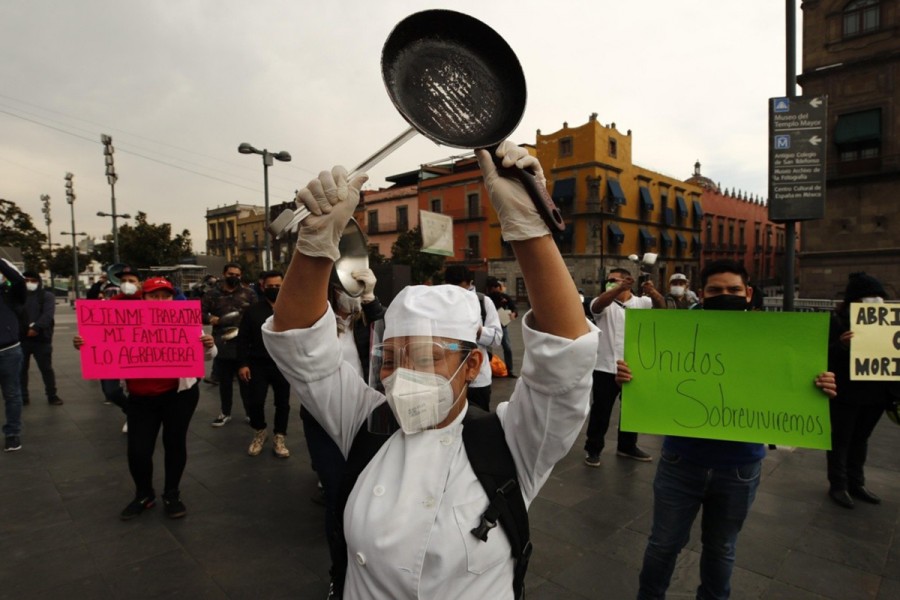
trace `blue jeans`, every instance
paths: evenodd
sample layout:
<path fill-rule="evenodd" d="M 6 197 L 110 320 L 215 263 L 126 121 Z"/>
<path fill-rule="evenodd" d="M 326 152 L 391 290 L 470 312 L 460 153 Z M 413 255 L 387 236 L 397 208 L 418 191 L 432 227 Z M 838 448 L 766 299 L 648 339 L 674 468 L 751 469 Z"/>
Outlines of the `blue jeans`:
<path fill-rule="evenodd" d="M 735 468 L 718 470 L 705 468 L 684 461 L 679 455 L 663 449 L 654 482 L 654 507 L 653 524 L 640 575 L 639 600 L 663 599 L 670 582 L 678 555 L 689 539 L 691 527 L 701 507 L 703 508 L 701 527 L 702 550 L 700 564 L 700 585 L 697 590 L 696 599 L 715 600 L 728 598 L 731 590 L 730 580 L 734 564 L 737 538 L 755 497 L 760 478 L 761 461 Z"/>
<path fill-rule="evenodd" d="M 21 346 L 17 346 L 0 351 L 0 385 L 5 405 L 5 415 L 6 421 L 2 429 L 3 433 L 7 437 L 20 435 L 22 427 L 21 417 L 22 411 L 22 399 L 20 382 L 23 354 Z"/>

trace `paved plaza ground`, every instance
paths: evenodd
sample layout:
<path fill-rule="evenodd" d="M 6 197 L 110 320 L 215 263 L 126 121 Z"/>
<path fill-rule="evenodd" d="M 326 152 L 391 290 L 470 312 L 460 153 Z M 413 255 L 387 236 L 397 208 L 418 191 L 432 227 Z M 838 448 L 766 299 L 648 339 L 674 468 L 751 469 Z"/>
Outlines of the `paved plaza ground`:
<path fill-rule="evenodd" d="M 296 408 L 292 408 L 288 439 L 292 457 L 278 460 L 269 449 L 254 459 L 245 454 L 252 432 L 239 418 L 219 430 L 208 425 L 218 412 L 218 389 L 201 382 L 201 399 L 188 436 L 189 457 L 181 494 L 189 510 L 186 519 L 168 520 L 159 506 L 130 522 L 121 522 L 117 515 L 134 494 L 125 459 L 124 417 L 117 407 L 103 404 L 98 383 L 81 379 L 78 358 L 69 341 L 75 332 L 74 312 L 66 305 L 59 305 L 54 359 L 63 406 L 47 406 L 36 366 L 31 371 L 31 405 L 24 408 L 23 450 L 0 456 L 0 600 L 181 598 L 202 599 L 325 599 L 328 563 L 321 506 L 312 501 L 316 488 Z M 885 499 L 881 506 L 859 505 L 854 511 L 836 507 L 826 496 L 825 460 L 823 451 L 778 449 L 767 454 L 759 494 L 739 540 L 733 599 L 836 600 L 900 599 L 900 428 L 883 418 L 873 436 L 867 470 L 869 486 Z M 661 438 L 642 435 L 640 445 L 655 455 L 654 463 L 647 464 L 616 457 L 613 429 L 599 469 L 583 466 L 582 437 L 558 466 L 530 510 L 532 535 L 536 548 L 526 582 L 528 600 L 601 598 L 614 600 L 634 598 L 643 551 L 651 522 L 652 484 Z M 680 557 L 668 598 L 691 598 L 698 582 L 699 534 L 696 527 L 688 548 Z M 505 379 L 494 382 L 494 402 L 508 398 L 515 380 Z M 512 330 L 515 353 L 521 357 L 521 335 L 514 322 Z M 162 452 L 158 447 L 156 481 L 162 485 Z"/>

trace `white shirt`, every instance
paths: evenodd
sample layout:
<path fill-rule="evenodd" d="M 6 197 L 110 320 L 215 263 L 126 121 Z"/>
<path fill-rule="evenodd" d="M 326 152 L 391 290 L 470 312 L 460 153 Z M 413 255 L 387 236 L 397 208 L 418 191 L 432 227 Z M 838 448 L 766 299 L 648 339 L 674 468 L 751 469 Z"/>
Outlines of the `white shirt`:
<path fill-rule="evenodd" d="M 482 361 L 479 373 L 470 385 L 471 389 L 489 386 L 492 382 L 492 372 L 488 352 L 493 346 L 502 344 L 502 327 L 500 323 L 499 315 L 492 300 L 485 294 L 483 300 L 485 311 L 485 317 L 480 334 L 476 341 L 479 351 L 482 355 Z"/>
<path fill-rule="evenodd" d="M 492 529 L 485 544 L 471 535 L 489 501 L 468 460 L 461 437 L 463 414 L 447 427 L 408 435 L 395 431 L 362 473 L 350 496 L 343 516 L 348 546 L 348 568 L 345 586 L 346 599 L 512 599 L 513 564 L 509 544 L 501 528 Z M 526 350 L 519 379 L 509 402 L 500 403 L 497 410 L 516 468 L 526 507 L 534 499 L 555 465 L 569 451 L 586 418 L 596 349 L 596 328 L 573 341 L 530 329 L 530 313 L 523 321 L 523 337 Z M 385 401 L 383 395 L 367 386 L 341 358 L 341 348 L 335 337 L 334 315 L 330 310 L 310 328 L 273 333 L 270 319 L 262 327 L 266 347 L 309 411 L 332 436 L 346 457 L 354 437 L 373 408 Z"/>
<path fill-rule="evenodd" d="M 649 309 L 653 307 L 652 300 L 648 295 L 640 297 L 632 295 L 630 299 L 623 303 L 616 300 L 600 312 L 596 313 L 591 310 L 595 322 L 603 333 L 599 338 L 595 370 L 614 374 L 616 370 L 616 361 L 624 359 L 624 342 L 626 309 Z"/>

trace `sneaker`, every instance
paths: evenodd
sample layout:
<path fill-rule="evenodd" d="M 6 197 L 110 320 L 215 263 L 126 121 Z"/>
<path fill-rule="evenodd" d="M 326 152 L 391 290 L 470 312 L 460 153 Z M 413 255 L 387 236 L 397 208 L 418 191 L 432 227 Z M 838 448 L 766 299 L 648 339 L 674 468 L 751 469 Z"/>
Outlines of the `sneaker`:
<path fill-rule="evenodd" d="M 221 427 L 231 421 L 231 416 L 229 415 L 219 414 L 216 418 L 211 424 L 212 427 Z"/>
<path fill-rule="evenodd" d="M 601 465 L 600 454 L 592 454 L 588 453 L 584 460 L 585 465 L 592 467 L 598 467 Z"/>
<path fill-rule="evenodd" d="M 652 456 L 636 446 L 626 450 L 617 450 L 617 456 L 624 457 L 643 462 L 652 462 Z"/>
<path fill-rule="evenodd" d="M 127 434 L 128 432 L 128 425 L 127 420 L 123 425 L 121 430 L 123 434 Z"/>
<path fill-rule="evenodd" d="M 144 510 L 149 509 L 155 506 L 155 496 L 147 496 L 149 497 L 136 498 L 125 507 L 120 514 L 120 519 L 124 521 L 132 519 L 141 515 Z"/>
<path fill-rule="evenodd" d="M 248 455 L 252 456 L 256 456 L 260 454 L 267 438 L 267 430 L 261 429 L 262 430 L 257 430 L 251 443 L 248 448 Z"/>
<path fill-rule="evenodd" d="M 285 443 L 285 434 L 275 434 L 274 438 L 273 447 L 273 452 L 277 457 L 282 458 L 286 458 L 290 456 L 290 451 L 286 448 Z"/>
<path fill-rule="evenodd" d="M 57 396 L 54 395 L 48 399 L 48 403 L 55 406 L 62 405 L 64 404 L 63 400 Z"/>
<path fill-rule="evenodd" d="M 5 441 L 4 452 L 11 452 L 20 450 L 22 447 L 20 436 L 6 436 Z"/>
<path fill-rule="evenodd" d="M 184 504 L 181 500 L 179 491 L 167 492 L 163 494 L 164 509 L 167 517 L 174 519 L 181 518 L 186 515 L 186 508 Z"/>

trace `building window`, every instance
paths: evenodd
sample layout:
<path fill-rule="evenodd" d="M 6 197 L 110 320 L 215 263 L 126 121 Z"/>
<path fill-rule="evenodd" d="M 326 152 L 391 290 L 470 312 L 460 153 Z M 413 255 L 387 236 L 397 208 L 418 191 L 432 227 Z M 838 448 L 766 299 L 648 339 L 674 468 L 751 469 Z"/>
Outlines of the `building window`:
<path fill-rule="evenodd" d="M 843 12 L 843 37 L 850 37 L 867 33 L 878 30 L 880 26 L 880 0 L 856 0 L 847 4 Z"/>
<path fill-rule="evenodd" d="M 378 210 L 370 210 L 367 214 L 367 230 L 368 234 L 377 234 L 379 230 L 378 217 Z"/>
<path fill-rule="evenodd" d="M 481 257 L 480 250 L 480 242 L 479 235 L 475 234 L 470 234 L 467 238 L 466 258 L 471 259 L 477 259 Z"/>
<path fill-rule="evenodd" d="M 435 198 L 430 201 L 431 208 L 431 212 L 438 213 L 442 213 L 442 202 L 440 198 Z"/>
<path fill-rule="evenodd" d="M 722 219 L 720 219 L 717 224 L 718 236 L 718 247 L 721 248 L 724 246 L 724 224 Z"/>
<path fill-rule="evenodd" d="M 842 162 L 876 158 L 880 155 L 882 135 L 882 129 L 881 108 L 867 110 L 840 115 L 834 130 L 834 141 L 838 149 L 839 157 Z"/>
<path fill-rule="evenodd" d="M 729 220 L 728 229 L 728 237 L 729 249 L 734 249 L 734 245 L 735 241 L 734 236 L 734 222 Z"/>
<path fill-rule="evenodd" d="M 408 218 L 408 207 L 404 206 L 400 206 L 396 208 L 397 230 L 399 232 L 404 232 L 409 229 Z"/>
<path fill-rule="evenodd" d="M 476 218 L 480 216 L 480 202 L 479 193 L 468 193 L 466 197 L 467 205 L 467 214 L 469 218 Z"/>
<path fill-rule="evenodd" d="M 571 137 L 564 137 L 559 140 L 559 157 L 565 157 L 572 156 L 573 152 L 573 141 Z"/>
<path fill-rule="evenodd" d="M 739 244 L 742 249 L 745 245 L 745 222 L 739 222 Z"/>
<path fill-rule="evenodd" d="M 617 157 L 617 140 L 611 137 L 608 142 L 608 150 L 609 156 L 614 158 Z"/>

